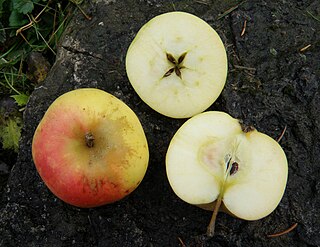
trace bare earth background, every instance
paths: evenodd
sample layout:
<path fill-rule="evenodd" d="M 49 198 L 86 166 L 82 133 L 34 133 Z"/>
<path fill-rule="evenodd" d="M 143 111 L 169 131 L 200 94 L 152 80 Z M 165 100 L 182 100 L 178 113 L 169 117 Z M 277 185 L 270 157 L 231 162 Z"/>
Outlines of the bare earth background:
<path fill-rule="evenodd" d="M 92 17 L 91 22 L 79 14 L 73 19 L 62 40 L 56 61 L 45 82 L 34 91 L 27 106 L 24 117 L 25 124 L 20 145 L 19 157 L 10 174 L 0 205 L 0 246 L 122 246 L 184 246 L 208 246 L 320 246 L 320 146 L 319 142 L 320 134 L 320 21 L 315 18 L 320 16 L 320 0 L 290 1 L 246 1 L 222 18 L 218 19 L 224 12 L 237 5 L 237 1 L 210 0 L 194 1 L 179 1 L 132 0 L 128 1 L 90 1 L 84 8 Z M 247 222 L 221 213 L 218 217 L 215 236 L 209 240 L 204 235 L 211 213 L 185 203 L 175 196 L 168 183 L 165 172 L 165 155 L 170 139 L 185 120 L 177 120 L 165 117 L 155 112 L 140 100 L 128 81 L 125 70 L 125 57 L 127 48 L 142 25 L 156 15 L 175 10 L 190 12 L 207 21 L 220 35 L 226 47 L 229 60 L 229 71 L 226 86 L 219 98 L 209 109 L 226 111 L 234 117 L 241 119 L 274 138 L 278 138 L 286 125 L 288 129 L 280 143 L 286 152 L 289 164 L 289 176 L 286 192 L 279 206 L 271 215 L 259 221 Z M 120 98 L 134 110 L 142 122 L 149 142 L 150 154 L 149 168 L 144 180 L 135 192 L 120 202 L 93 209 L 79 209 L 65 204 L 50 193 L 38 176 L 31 157 L 31 143 L 34 130 L 48 107 L 58 96 L 68 91 L 83 87 L 94 87 L 102 89 Z M 286 235 L 270 239 L 265 235 L 286 229 L 294 223 L 298 223 L 297 229 Z M 244 35 L 240 36 L 245 20 L 247 24 Z M 300 49 L 310 44 L 309 48 L 301 53 Z"/>

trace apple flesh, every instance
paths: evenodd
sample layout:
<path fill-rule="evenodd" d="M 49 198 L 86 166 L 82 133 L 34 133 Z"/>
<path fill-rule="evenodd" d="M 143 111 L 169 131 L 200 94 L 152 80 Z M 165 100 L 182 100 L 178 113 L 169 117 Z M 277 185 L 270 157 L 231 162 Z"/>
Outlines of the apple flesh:
<path fill-rule="evenodd" d="M 126 59 L 126 69 L 128 77 L 133 87 L 142 100 L 152 108 L 162 114 L 174 118 L 185 118 L 190 117 L 203 111 L 209 107 L 219 96 L 225 84 L 227 73 L 227 58 L 224 46 L 219 36 L 214 29 L 203 20 L 191 14 L 183 12 L 170 12 L 155 17 L 148 22 L 141 28 L 132 42 L 127 52 Z"/>
<path fill-rule="evenodd" d="M 62 95 L 51 104 L 37 128 L 33 137 L 32 152 L 34 163 L 41 177 L 50 190 L 59 198 L 72 205 L 85 208 L 98 206 L 118 201 L 133 191 L 139 184 L 143 178 L 147 168 L 149 155 L 147 141 L 142 127 L 136 115 L 127 105 L 115 97 L 101 90 L 95 89 L 78 89 Z"/>
<path fill-rule="evenodd" d="M 239 218 L 247 220 L 258 220 L 270 214 L 278 205 L 284 193 L 286 185 L 288 170 L 286 155 L 278 143 L 268 136 L 252 128 L 242 126 L 238 120 L 223 112 L 212 111 L 203 113 L 193 117 L 183 124 L 171 140 L 166 157 L 166 168 L 168 179 L 173 190 L 181 199 L 191 204 L 197 205 L 214 211 L 212 219 L 208 229 L 208 235 L 212 236 L 214 232 L 214 222 L 220 206 L 227 212 Z"/>

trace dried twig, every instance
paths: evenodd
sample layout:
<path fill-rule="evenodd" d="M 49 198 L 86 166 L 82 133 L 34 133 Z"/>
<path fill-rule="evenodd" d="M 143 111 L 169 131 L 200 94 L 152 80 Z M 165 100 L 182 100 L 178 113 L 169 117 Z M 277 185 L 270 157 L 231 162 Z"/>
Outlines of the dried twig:
<path fill-rule="evenodd" d="M 92 18 L 92 17 L 85 13 L 83 9 L 77 4 L 75 4 L 77 7 L 81 12 L 86 19 L 90 21 Z"/>
<path fill-rule="evenodd" d="M 309 11 L 307 11 L 308 15 L 314 19 L 315 20 L 320 22 L 320 18 L 314 15 Z"/>
<path fill-rule="evenodd" d="M 242 37 L 245 33 L 247 24 L 247 20 L 244 21 L 244 22 L 242 31 L 240 35 Z"/>
<path fill-rule="evenodd" d="M 195 0 L 195 2 L 200 4 L 209 5 L 209 2 L 205 0 Z"/>
<path fill-rule="evenodd" d="M 247 0 L 243 1 L 240 3 L 230 8 L 221 14 L 217 19 L 218 20 L 226 16 L 235 10 L 241 5 L 246 2 L 246 1 Z"/>
<path fill-rule="evenodd" d="M 182 247 L 186 247 L 186 246 L 183 241 L 179 236 L 178 239 Z"/>
<path fill-rule="evenodd" d="M 33 15 L 31 19 L 29 17 L 29 23 L 23 26 L 16 31 L 16 35 L 21 34 L 21 32 L 32 27 L 35 23 L 39 22 L 39 20 L 38 20 L 42 13 L 47 9 L 49 2 L 49 0 L 47 4 L 47 5 L 43 8 L 35 18 L 33 18 Z"/>
<path fill-rule="evenodd" d="M 306 50 L 311 47 L 311 44 L 308 44 L 308 45 L 300 49 L 300 52 L 304 52 Z"/>
<path fill-rule="evenodd" d="M 294 223 L 292 226 L 285 230 L 278 233 L 272 234 L 267 235 L 267 237 L 271 238 L 281 236 L 286 234 L 290 232 L 296 228 L 298 224 L 299 223 Z"/>
<path fill-rule="evenodd" d="M 256 68 L 249 67 L 237 65 L 235 65 L 233 66 L 237 69 L 248 70 L 252 71 L 256 71 Z"/>
<path fill-rule="evenodd" d="M 281 134 L 277 140 L 278 144 L 280 142 L 284 135 L 286 131 L 287 127 L 287 126 L 286 124 Z"/>

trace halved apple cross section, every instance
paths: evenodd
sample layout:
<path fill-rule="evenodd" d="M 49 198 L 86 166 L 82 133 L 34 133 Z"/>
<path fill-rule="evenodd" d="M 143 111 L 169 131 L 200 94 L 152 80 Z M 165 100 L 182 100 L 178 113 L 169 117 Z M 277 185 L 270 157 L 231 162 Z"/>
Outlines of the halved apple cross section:
<path fill-rule="evenodd" d="M 219 36 L 214 29 L 203 20 L 191 14 L 180 12 L 169 12 L 155 17 L 145 24 L 139 31 L 128 49 L 126 59 L 126 70 L 130 82 L 137 93 L 145 103 L 155 110 L 164 115 L 175 118 L 185 118 L 190 117 L 203 111 L 209 107 L 219 96 L 225 84 L 227 73 L 227 58 L 224 46 Z"/>
<path fill-rule="evenodd" d="M 286 155 L 278 143 L 268 136 L 252 128 L 246 128 L 241 125 L 238 120 L 225 113 L 212 111 L 197 115 L 185 122 L 172 139 L 167 152 L 166 161 L 166 167 L 168 179 L 173 190 L 181 199 L 191 204 L 197 205 L 207 209 L 214 210 L 212 221 L 208 229 L 208 235 L 212 236 L 214 231 L 214 221 L 221 203 L 228 213 L 245 220 L 256 220 L 264 217 L 271 213 L 278 205 L 283 195 L 286 185 L 288 169 Z"/>

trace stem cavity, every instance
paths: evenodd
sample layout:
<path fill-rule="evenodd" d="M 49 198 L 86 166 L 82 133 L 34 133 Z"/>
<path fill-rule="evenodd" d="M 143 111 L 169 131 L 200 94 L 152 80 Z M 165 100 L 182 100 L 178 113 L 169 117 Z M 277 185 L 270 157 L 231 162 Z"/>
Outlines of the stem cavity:
<path fill-rule="evenodd" d="M 89 133 L 86 133 L 85 138 L 85 142 L 87 147 L 92 148 L 94 145 L 94 141 L 95 139 L 92 133 L 91 132 L 87 132 Z"/>

